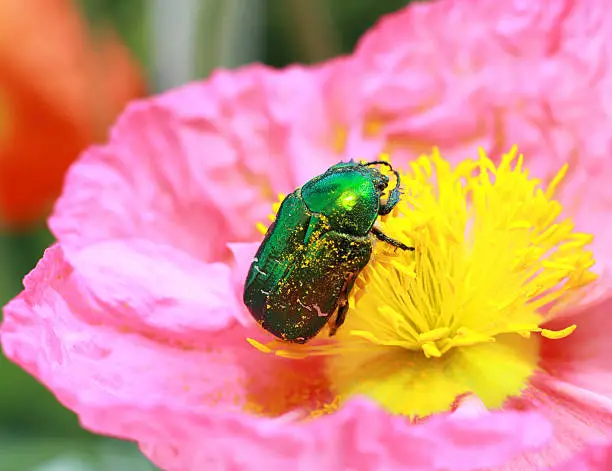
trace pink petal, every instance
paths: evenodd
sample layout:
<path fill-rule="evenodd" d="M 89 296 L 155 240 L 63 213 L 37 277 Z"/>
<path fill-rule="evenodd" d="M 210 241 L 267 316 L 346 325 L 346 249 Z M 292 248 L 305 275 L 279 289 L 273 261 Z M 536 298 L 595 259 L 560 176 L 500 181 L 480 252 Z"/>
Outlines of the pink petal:
<path fill-rule="evenodd" d="M 233 289 L 236 299 L 242 299 L 246 277 L 260 244 L 260 242 L 254 242 L 250 243 L 234 243 L 228 244 L 229 249 L 231 250 L 234 258 L 234 263 L 231 265 Z M 253 319 L 244 306 L 243 309 L 239 310 L 237 315 L 244 325 L 248 325 L 253 323 Z"/>
<path fill-rule="evenodd" d="M 44 258 L 25 281 L 26 290 L 5 307 L 0 339 L 7 357 L 20 365 L 52 390 L 63 404 L 85 417 L 92 406 L 104 407 L 117 401 L 136 407 L 156 407 L 161 404 L 174 410 L 208 411 L 212 409 L 233 410 L 250 407 L 272 415 L 283 414 L 298 406 L 307 408 L 330 401 L 322 373 L 323 365 L 319 357 L 296 363 L 271 355 L 263 355 L 247 342 L 247 337 L 260 334 L 252 321 L 247 329 L 235 322 L 230 301 L 225 309 L 215 307 L 209 288 L 220 281 L 211 278 L 198 280 L 209 287 L 204 299 L 210 306 L 200 305 L 196 294 L 185 287 L 165 286 L 170 280 L 159 277 L 158 293 L 149 292 L 138 286 L 131 290 L 123 289 L 119 276 L 110 269 L 92 291 L 88 278 L 92 273 L 82 274 L 67 264 L 59 245 L 46 250 Z M 139 260 L 134 270 L 156 270 L 145 260 Z M 92 421 L 91 428 L 107 434 L 119 433 L 100 429 Z M 169 273 L 181 283 L 180 273 Z M 167 268 L 159 256 L 160 270 Z M 108 287 L 108 294 L 99 292 L 104 287 Z M 91 269 L 104 272 L 98 265 Z M 130 273 L 134 281 L 139 273 Z M 226 294 L 232 292 L 227 284 Z M 130 291 L 131 297 L 123 296 Z"/>
<path fill-rule="evenodd" d="M 351 61 L 339 58 L 320 65 L 316 70 L 316 80 L 306 80 L 302 77 L 297 77 L 299 85 L 299 96 L 289 98 L 283 106 L 292 110 L 288 149 L 288 154 L 299 186 L 338 162 L 353 159 L 375 160 L 384 149 L 385 142 L 382 136 L 374 137 L 364 135 L 365 118 L 360 103 L 354 99 L 358 95 L 353 88 L 355 70 Z"/>
<path fill-rule="evenodd" d="M 116 128 L 113 139 L 108 146 L 90 149 L 74 164 L 67 176 L 63 194 L 59 199 L 49 223 L 53 232 L 62 243 L 68 257 L 74 252 L 90 244 L 116 239 L 138 238 L 175 247 L 197 258 L 209 261 L 222 259 L 225 249 L 224 240 L 211 236 L 228 232 L 230 227 L 220 209 L 216 207 L 209 194 L 210 188 L 197 180 L 207 172 L 205 159 L 188 162 L 180 139 L 185 133 L 180 124 L 172 122 L 171 116 L 144 103 L 130 108 Z M 201 143 L 221 156 L 232 152 L 218 137 L 204 134 Z M 245 194 L 238 188 L 236 198 L 253 201 L 256 190 L 248 187 Z"/>
<path fill-rule="evenodd" d="M 605 160 L 590 159 L 586 153 L 583 159 L 571 161 L 572 169 L 566 181 L 562 186 L 559 198 L 568 214 L 572 217 L 577 229 L 594 235 L 594 240 L 588 248 L 593 252 L 596 261 L 593 271 L 598 274 L 599 280 L 589 290 L 582 303 L 597 303 L 600 298 L 609 296 L 609 290 L 612 285 L 612 246 L 609 242 L 612 238 L 612 219 L 610 215 L 612 204 L 612 167 L 608 155 Z"/>
<path fill-rule="evenodd" d="M 384 18 L 361 39 L 352 60 L 351 101 L 362 104 L 361 115 L 378 122 L 396 163 L 403 163 L 436 145 L 447 159 L 461 159 L 475 155 L 477 145 L 482 147 L 495 158 L 517 143 L 532 174 L 547 181 L 568 161 L 570 170 L 559 196 L 567 215 L 573 217 L 580 231 L 597 234 L 593 247 L 597 261 L 595 270 L 603 279 L 589 299 L 596 299 L 612 285 L 612 247 L 608 242 L 612 236 L 612 219 L 608 216 L 612 202 L 612 164 L 612 116 L 610 82 L 612 51 L 608 46 L 612 40 L 612 19 L 609 2 L 572 0 L 517 2 L 492 2 L 485 0 L 450 0 L 439 2 L 418 2 Z"/>
<path fill-rule="evenodd" d="M 178 327 L 196 322 L 188 317 L 191 308 L 187 305 L 176 327 L 165 322 L 165 301 L 175 288 L 162 286 L 169 281 L 160 279 L 161 298 L 141 306 L 151 293 L 136 290 L 132 299 L 115 302 L 112 296 L 100 310 L 99 299 L 85 287 L 92 273 L 80 274 L 64 261 L 60 246 L 49 248 L 37 268 L 25 279 L 26 290 L 5 307 L 0 337 L 6 355 L 47 385 L 63 404 L 75 411 L 86 428 L 96 432 L 136 441 L 157 464 L 170 471 L 242 467 L 249 465 L 249 469 L 278 469 L 297 462 L 306 469 L 336 470 L 349 469 L 469 469 L 502 463 L 516 454 L 543 446 L 550 434 L 548 423 L 535 413 L 496 413 L 478 417 L 438 417 L 415 427 L 403 418 L 390 415 L 370 403 L 355 400 L 335 414 L 311 421 L 294 421 L 303 414 L 298 408 L 274 419 L 242 412 L 240 408 L 258 398 L 279 394 L 275 387 L 286 388 L 292 385 L 275 383 L 282 369 L 294 371 L 296 382 L 307 388 L 312 379 L 322 374 L 322 365 L 306 361 L 293 362 L 257 352 L 243 340 L 250 332 L 237 325 L 222 327 L 212 319 L 193 328 L 199 338 L 187 338 Z M 111 284 L 119 275 L 95 257 L 89 261 L 121 298 L 121 283 Z M 303 404 L 304 389 L 286 390 Z M 130 324 L 121 309 L 132 309 L 134 320 Z M 139 270 L 154 270 L 143 259 Z M 161 314 L 155 311 L 161 303 Z"/>
<path fill-rule="evenodd" d="M 155 244 L 145 240 L 133 239 L 129 241 L 108 241 L 90 245 L 75 253 L 73 261 L 79 267 L 80 293 L 86 296 L 89 320 L 144 332 L 150 331 L 195 343 L 200 336 L 208 332 L 228 328 L 235 323 L 235 313 L 242 309 L 242 305 L 231 292 L 231 274 L 228 266 L 221 263 L 203 263 L 172 247 Z M 25 285 L 27 290 L 33 282 L 27 279 Z"/>
<path fill-rule="evenodd" d="M 590 446 L 583 452 L 566 462 L 553 468 L 553 471 L 606 471 L 612 469 L 612 445 L 608 443 L 604 444 L 594 444 Z"/>
<path fill-rule="evenodd" d="M 602 124 L 610 119 L 604 94 L 608 93 L 606 64 L 611 59 L 606 45 L 612 33 L 612 26 L 603 1 L 581 2 L 576 0 L 520 2 L 499 2 L 452 0 L 412 5 L 396 14 L 387 16 L 362 38 L 356 52 L 356 59 L 364 62 L 362 75 L 364 99 L 370 101 L 373 112 L 384 115 L 391 132 L 440 147 L 446 156 L 466 142 L 488 142 L 487 150 L 504 150 L 515 144 L 539 166 L 550 160 L 557 163 L 588 146 L 587 156 L 601 156 L 610 145 L 610 127 Z M 594 131 L 606 133 L 605 139 L 590 143 Z"/>
<path fill-rule="evenodd" d="M 606 14 L 604 1 L 582 2 L 576 0 L 520 2 L 499 2 L 451 0 L 442 2 L 417 3 L 384 18 L 360 40 L 354 58 L 363 68 L 353 76 L 362 82 L 360 99 L 369 102 L 369 112 L 381 116 L 392 138 L 405 138 L 409 147 L 411 139 L 423 147 L 439 146 L 446 157 L 466 158 L 456 152 L 468 143 L 486 144 L 486 151 L 504 151 L 516 143 L 538 175 L 545 176 L 574 154 L 581 159 L 596 159 L 609 154 L 612 132 L 604 123 L 609 122 L 606 65 L 611 58 L 606 44 L 612 33 L 612 22 Z M 597 135 L 596 144 L 592 143 L 593 134 Z"/>
<path fill-rule="evenodd" d="M 487 414 L 488 411 L 484 403 L 474 394 L 471 393 L 459 398 L 457 405 L 455 409 L 452 413 L 454 417 L 481 417 Z"/>
<path fill-rule="evenodd" d="M 530 387 L 525 391 L 522 398 L 513 398 L 508 401 L 508 407 L 520 410 L 532 410 L 544 414 L 553 426 L 554 433 L 552 441 L 536 453 L 529 453 L 516 458 L 503 468 L 504 470 L 515 471 L 555 466 L 581 452 L 593 441 L 609 439 L 612 434 L 612 400 L 608 397 L 559 380 L 545 373 L 538 373 L 531 381 Z"/>
<path fill-rule="evenodd" d="M 612 325 L 610 321 L 610 314 L 612 307 L 612 298 L 608 297 L 566 313 L 562 316 L 547 323 L 544 327 L 555 330 L 573 323 L 577 323 L 577 328 L 571 335 L 564 339 L 555 341 L 543 339 L 541 349 L 542 369 L 560 381 L 584 389 L 608 399 L 611 403 L 607 407 L 612 411 L 612 394 L 612 352 L 610 348 L 610 339 L 612 335 Z"/>
<path fill-rule="evenodd" d="M 120 400 L 144 405 L 162 403 L 170 407 L 205 408 L 214 395 L 223 396 L 228 404 L 233 404 L 234 392 L 231 386 L 245 376 L 235 354 L 230 351 L 232 345 L 243 346 L 242 351 L 249 353 L 253 351 L 244 340 L 247 332 L 233 321 L 231 302 L 224 310 L 209 290 L 201 299 L 196 291 L 190 292 L 186 277 L 177 270 L 168 274 L 160 274 L 169 267 L 161 256 L 156 257 L 157 268 L 144 256 L 131 265 L 133 273 L 119 273 L 98 261 L 87 274 L 78 273 L 65 262 L 61 248 L 56 245 L 46 251 L 43 259 L 25 281 L 26 290 L 5 307 L 1 338 L 5 354 L 48 386 L 65 405 L 80 413 L 92 404 L 102 406 L 107 402 Z M 159 283 L 156 290 L 134 284 L 144 270 L 150 270 Z M 216 267 L 203 267 L 202 271 L 221 280 L 229 274 Z M 102 279 L 93 291 L 88 281 L 89 276 L 97 276 Z M 199 280 L 204 284 L 214 285 L 220 281 L 210 277 Z M 108 253 L 120 256 L 135 256 L 114 251 Z"/>
<path fill-rule="evenodd" d="M 546 440 L 551 429 L 538 415 L 496 412 L 483 419 L 452 419 L 439 417 L 420 425 L 410 425 L 402 418 L 388 415 L 369 402 L 356 399 L 349 403 L 337 413 L 309 422 L 295 423 L 288 420 L 271 421 L 253 417 L 239 417 L 226 414 L 213 414 L 202 418 L 198 424 L 200 440 L 191 447 L 179 447 L 173 452 L 170 446 L 149 446 L 144 449 L 161 466 L 169 470 L 224 469 L 251 469 L 255 470 L 284 469 L 296 466 L 303 470 L 318 469 L 322 471 L 361 470 L 464 470 L 485 468 L 502 463 L 523 450 L 539 448 Z"/>
<path fill-rule="evenodd" d="M 226 260 L 229 256 L 225 242 L 260 239 L 254 224 L 265 219 L 278 192 L 290 192 L 298 186 L 290 160 L 286 158 L 289 142 L 288 117 L 279 112 L 282 104 L 273 102 L 282 85 L 297 94 L 300 84 L 318 81 L 316 71 L 301 71 L 302 81 L 294 85 L 291 81 L 296 75 L 292 71 L 279 72 L 256 66 L 233 73 L 219 71 L 207 82 L 190 85 L 132 105 L 118 121 L 108 145 L 91 149 L 84 154 L 69 171 L 63 193 L 50 220 L 50 226 L 70 259 L 75 251 L 87 245 L 113 239 L 139 238 L 172 246 L 193 256 L 208 261 Z M 286 91 L 277 98 L 286 100 L 290 93 Z M 309 179 L 317 173 L 307 171 Z"/>

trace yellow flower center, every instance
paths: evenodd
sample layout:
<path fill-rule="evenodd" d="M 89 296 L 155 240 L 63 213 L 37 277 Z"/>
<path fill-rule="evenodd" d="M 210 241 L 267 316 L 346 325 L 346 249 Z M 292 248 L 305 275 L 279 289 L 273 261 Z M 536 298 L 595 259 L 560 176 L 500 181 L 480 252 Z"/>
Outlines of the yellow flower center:
<path fill-rule="evenodd" d="M 582 294 L 581 289 L 596 278 L 590 269 L 594 263 L 592 254 L 583 247 L 592 241 L 592 235 L 575 232 L 571 221 L 560 217 L 562 206 L 552 198 L 567 169 L 563 167 L 546 189 L 524 169 L 522 157 L 514 149 L 496 166 L 483 153 L 477 160 L 465 160 L 453 168 L 436 152 L 412 162 L 409 171 L 401 175 L 404 196 L 393 212 L 376 223 L 384 233 L 415 248 L 415 252 L 405 252 L 376 241 L 373 258 L 360 276 L 351 294 L 350 307 L 345 323 L 331 339 L 324 332 L 310 344 L 296 346 L 274 341 L 266 345 L 250 340 L 260 350 L 288 357 L 327 355 L 327 372 L 332 390 L 341 399 L 362 393 L 373 398 L 392 412 L 412 416 L 424 416 L 448 409 L 458 395 L 474 393 L 490 408 L 499 407 L 508 396 L 520 394 L 538 365 L 540 336 L 557 340 L 571 334 L 576 326 L 572 325 L 561 331 L 550 331 L 541 327 L 546 320 Z"/>

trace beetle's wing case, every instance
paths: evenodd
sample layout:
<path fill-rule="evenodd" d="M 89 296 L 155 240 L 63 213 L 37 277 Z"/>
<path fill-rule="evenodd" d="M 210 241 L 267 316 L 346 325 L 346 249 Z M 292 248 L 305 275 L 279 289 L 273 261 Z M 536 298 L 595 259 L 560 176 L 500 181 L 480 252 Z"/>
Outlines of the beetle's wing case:
<path fill-rule="evenodd" d="M 336 309 L 340 293 L 348 278 L 353 279 L 369 261 L 372 249 L 369 237 L 358 237 L 331 231 L 328 221 L 324 216 L 310 212 L 301 198 L 299 189 L 282 202 L 275 221 L 270 227 L 255 257 L 245 282 L 244 301 L 253 316 L 264 328 L 280 338 L 296 341 L 306 340 L 314 336 L 327 322 Z"/>
<path fill-rule="evenodd" d="M 287 266 L 285 274 L 278 282 L 275 290 L 268 297 L 262 326 L 275 335 L 286 340 L 302 342 L 314 337 L 329 320 L 336 310 L 343 287 L 354 280 L 359 273 L 367 264 L 371 256 L 372 246 L 369 236 L 361 237 L 331 231 L 323 232 L 315 230 L 312 237 L 306 246 L 306 250 L 293 260 L 291 266 Z"/>
<path fill-rule="evenodd" d="M 268 230 L 263 241 L 256 254 L 247 276 L 243 297 L 245 304 L 257 320 L 261 322 L 265 314 L 265 306 L 267 302 L 267 293 L 274 290 L 279 280 L 285 273 L 292 260 L 299 252 L 304 250 L 304 238 L 308 228 L 311 214 L 301 198 L 298 189 L 285 198 L 281 204 L 275 220 Z"/>

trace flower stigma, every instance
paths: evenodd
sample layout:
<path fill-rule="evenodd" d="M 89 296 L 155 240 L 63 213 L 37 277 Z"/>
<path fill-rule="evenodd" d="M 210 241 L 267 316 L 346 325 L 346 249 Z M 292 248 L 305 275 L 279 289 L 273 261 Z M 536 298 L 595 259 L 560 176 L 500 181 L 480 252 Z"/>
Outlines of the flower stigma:
<path fill-rule="evenodd" d="M 375 223 L 387 235 L 415 248 L 414 252 L 402 251 L 376 240 L 372 259 L 360 275 L 351 293 L 346 321 L 332 338 L 325 329 L 308 345 L 294 345 L 276 340 L 265 344 L 249 339 L 250 343 L 262 351 L 290 358 L 324 355 L 329 384 L 334 394 L 344 399 L 356 395 L 369 396 L 393 413 L 421 417 L 448 410 L 458 396 L 468 393 L 476 394 L 488 409 L 499 408 L 509 396 L 519 396 L 538 367 L 540 338 L 561 339 L 571 334 L 577 325 L 570 325 L 559 331 L 549 330 L 542 326 L 558 312 L 584 296 L 583 288 L 595 279 L 593 254 L 584 247 L 592 241 L 592 235 L 574 231 L 572 220 L 561 216 L 562 205 L 554 199 L 555 191 L 567 172 L 565 165 L 545 188 L 523 168 L 523 159 L 515 147 L 496 165 L 481 151 L 479 157 L 462 161 L 453 167 L 436 151 L 411 162 L 406 172 L 401 172 L 402 198 L 391 213 Z"/>

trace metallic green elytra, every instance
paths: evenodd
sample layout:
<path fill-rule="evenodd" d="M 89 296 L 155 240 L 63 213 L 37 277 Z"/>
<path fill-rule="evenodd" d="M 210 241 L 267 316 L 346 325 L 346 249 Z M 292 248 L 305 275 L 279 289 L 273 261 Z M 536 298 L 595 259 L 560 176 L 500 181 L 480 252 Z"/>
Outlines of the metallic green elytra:
<path fill-rule="evenodd" d="M 414 249 L 387 236 L 374 226 L 377 216 L 388 214 L 400 200 L 400 175 L 386 162 L 378 161 L 362 164 L 351 161 L 338 163 L 293 192 L 282 201 L 275 220 L 268 230 L 251 266 L 245 283 L 243 299 L 251 314 L 262 327 L 280 339 L 297 343 L 304 343 L 316 335 L 337 311 L 330 335 L 334 334 L 344 321 L 348 308 L 348 296 L 359 274 L 369 261 L 372 253 L 372 236 L 403 250 Z M 380 200 L 390 182 L 375 165 L 385 165 L 395 174 L 396 184 L 384 202 Z"/>

